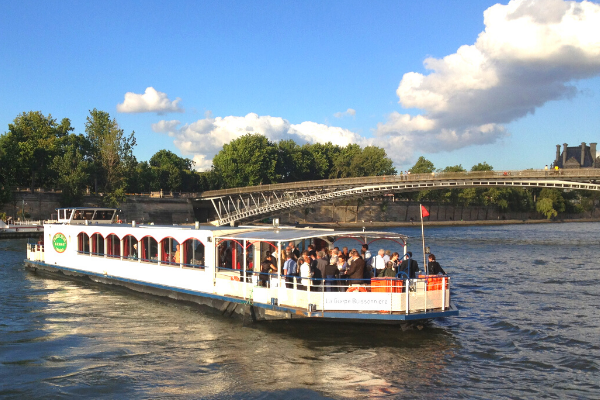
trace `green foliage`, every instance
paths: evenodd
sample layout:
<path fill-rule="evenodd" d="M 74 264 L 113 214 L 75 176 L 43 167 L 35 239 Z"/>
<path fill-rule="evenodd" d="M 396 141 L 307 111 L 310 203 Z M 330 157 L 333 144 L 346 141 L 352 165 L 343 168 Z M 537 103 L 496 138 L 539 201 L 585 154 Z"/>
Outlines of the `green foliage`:
<path fill-rule="evenodd" d="M 86 146 L 82 136 L 70 135 L 66 138 L 62 154 L 56 155 L 52 163 L 51 168 L 57 173 L 57 182 L 58 186 L 62 191 L 60 202 L 62 207 L 82 206 L 83 202 L 84 189 L 89 178 L 89 162 L 85 159 L 84 154 Z"/>
<path fill-rule="evenodd" d="M 213 158 L 213 164 L 215 172 L 221 176 L 222 182 L 225 188 L 232 187 L 249 186 L 261 184 L 268 184 L 277 182 L 276 167 L 278 155 L 277 147 L 264 136 L 259 134 L 247 134 L 224 145 L 222 150 Z"/>
<path fill-rule="evenodd" d="M 446 167 L 442 170 L 437 170 L 440 172 L 464 172 L 466 171 L 462 166 L 461 164 L 453 166 L 448 166 Z"/>
<path fill-rule="evenodd" d="M 425 173 L 431 173 L 435 171 L 435 168 L 433 163 L 422 156 L 421 155 L 413 167 L 409 169 L 410 172 L 414 174 Z"/>
<path fill-rule="evenodd" d="M 91 168 L 94 179 L 94 186 L 96 191 L 101 190 L 105 195 L 104 204 L 115 206 L 123 197 L 127 184 L 126 173 L 134 169 L 137 162 L 133 154 L 133 149 L 137 143 L 133 131 L 129 136 L 125 136 L 124 132 L 119 126 L 115 119 L 110 120 L 110 115 L 106 112 L 94 109 L 86 119 L 85 128 L 87 138 L 91 144 Z"/>
<path fill-rule="evenodd" d="M 488 162 L 482 162 L 484 163 L 479 163 L 475 165 L 471 168 L 471 171 L 493 171 L 493 167 L 488 164 L 486 163 Z"/>
<path fill-rule="evenodd" d="M 552 202 L 552 208 L 556 210 L 559 213 L 564 212 L 566 209 L 565 201 L 562 194 L 558 189 L 549 188 L 545 188 L 541 190 L 538 199 L 538 201 L 542 199 L 550 199 Z"/>
<path fill-rule="evenodd" d="M 557 212 L 553 207 L 553 202 L 551 198 L 542 198 L 537 201 L 536 206 L 536 210 L 542 214 L 548 219 L 555 217 L 559 214 Z"/>
<path fill-rule="evenodd" d="M 60 139 L 67 135 L 72 129 L 69 118 L 63 119 L 60 124 L 50 115 L 45 116 L 39 111 L 31 111 L 26 113 L 25 112 L 16 117 L 12 124 L 8 126 L 9 130 L 5 135 L 2 142 L 8 166 L 5 167 L 12 183 L 19 186 L 28 186 L 32 188 L 39 186 L 49 187 L 55 183 L 55 176 L 50 166 L 59 149 Z"/>

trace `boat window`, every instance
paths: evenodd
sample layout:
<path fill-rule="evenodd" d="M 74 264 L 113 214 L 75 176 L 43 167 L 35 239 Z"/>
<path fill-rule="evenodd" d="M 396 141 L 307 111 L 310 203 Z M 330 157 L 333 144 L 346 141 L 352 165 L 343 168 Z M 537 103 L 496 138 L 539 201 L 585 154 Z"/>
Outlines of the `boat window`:
<path fill-rule="evenodd" d="M 90 242 L 89 237 L 86 232 L 82 232 L 78 234 L 78 247 L 77 249 L 78 253 L 85 254 L 89 254 L 89 246 Z"/>
<path fill-rule="evenodd" d="M 91 239 L 92 249 L 91 248 L 92 255 L 102 256 L 105 254 L 104 243 L 104 238 L 98 233 L 96 233 L 92 235 Z"/>
<path fill-rule="evenodd" d="M 94 210 L 84 210 L 83 213 L 83 219 L 86 220 L 93 220 Z"/>
<path fill-rule="evenodd" d="M 166 238 L 161 241 L 161 262 L 172 265 L 179 265 L 181 261 L 180 260 L 181 254 L 179 242 L 172 238 Z"/>
<path fill-rule="evenodd" d="M 73 220 L 82 220 L 84 219 L 83 212 L 80 210 L 75 210 L 74 214 L 73 215 Z"/>
<path fill-rule="evenodd" d="M 123 239 L 123 257 L 130 259 L 137 260 L 138 258 L 139 245 L 137 239 L 131 235 L 126 235 Z"/>
<path fill-rule="evenodd" d="M 121 256 L 120 247 L 120 241 L 118 237 L 114 234 L 110 234 L 107 238 L 107 250 L 106 255 L 107 253 L 108 257 L 113 257 L 118 258 Z"/>
<path fill-rule="evenodd" d="M 149 236 L 142 238 L 141 241 L 140 257 L 142 261 L 151 262 L 158 262 L 158 242 L 152 237 Z"/>
<path fill-rule="evenodd" d="M 183 252 L 184 258 L 182 262 L 186 266 L 196 268 L 203 268 L 205 264 L 205 247 L 203 243 L 197 239 L 189 239 L 183 242 Z"/>

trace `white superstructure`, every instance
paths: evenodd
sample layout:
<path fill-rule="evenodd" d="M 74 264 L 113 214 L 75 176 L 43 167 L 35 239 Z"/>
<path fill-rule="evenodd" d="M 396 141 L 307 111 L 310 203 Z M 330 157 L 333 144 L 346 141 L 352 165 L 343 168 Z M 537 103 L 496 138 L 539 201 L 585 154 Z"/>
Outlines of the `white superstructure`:
<path fill-rule="evenodd" d="M 450 304 L 449 278 L 444 276 L 410 280 L 405 277 L 396 279 L 372 279 L 355 286 L 339 278 L 334 281 L 312 280 L 308 287 L 301 286 L 299 278 L 283 276 L 283 261 L 281 256 L 276 257 L 277 273 L 267 274 L 260 272 L 260 262 L 266 253 L 280 254 L 292 242 L 301 252 L 310 244 L 322 247 L 332 247 L 341 240 L 351 241 L 360 249 L 360 242 L 390 240 L 402 252 L 406 253 L 406 236 L 384 232 L 347 232 L 325 229 L 282 227 L 240 227 L 186 226 L 162 226 L 112 223 L 115 213 L 108 209 L 70 209 L 59 214 L 58 222 L 44 224 L 43 244 L 28 245 L 29 267 L 85 276 L 104 283 L 122 284 L 135 290 L 146 291 L 178 298 L 182 296 L 209 299 L 218 303 L 208 305 L 228 307 L 228 303 L 255 307 L 263 318 L 281 318 L 311 317 L 322 318 L 365 319 L 384 321 L 403 321 L 435 318 L 459 313 Z M 75 219 L 77 210 L 85 219 Z"/>

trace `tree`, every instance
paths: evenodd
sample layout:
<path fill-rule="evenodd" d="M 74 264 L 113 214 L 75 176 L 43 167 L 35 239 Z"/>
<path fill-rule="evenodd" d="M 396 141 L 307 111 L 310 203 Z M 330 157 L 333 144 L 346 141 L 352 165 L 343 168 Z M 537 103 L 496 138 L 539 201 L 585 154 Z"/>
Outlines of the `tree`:
<path fill-rule="evenodd" d="M 475 165 L 471 168 L 471 171 L 493 171 L 493 167 L 485 162 L 481 163 L 479 163 Z"/>
<path fill-rule="evenodd" d="M 548 188 L 543 188 L 538 196 L 538 200 L 536 204 L 536 210 L 545 215 L 549 219 L 558 215 L 558 213 L 564 212 L 566 208 L 564 199 L 561 193 L 558 189 Z"/>
<path fill-rule="evenodd" d="M 13 178 L 16 185 L 29 186 L 33 189 L 37 186 L 51 186 L 55 181 L 55 176 L 50 166 L 57 152 L 60 139 L 73 130 L 69 119 L 64 118 L 59 125 L 51 115 L 45 116 L 39 111 L 31 111 L 26 113 L 25 112 L 16 117 L 12 124 L 9 124 L 9 130 L 5 135 L 3 142 L 5 153 L 10 158 L 9 175 Z"/>
<path fill-rule="evenodd" d="M 437 170 L 440 172 L 463 172 L 467 171 L 461 166 L 463 165 L 459 164 L 458 165 L 452 166 L 448 166 L 446 167 L 442 170 Z"/>
<path fill-rule="evenodd" d="M 62 192 L 60 202 L 61 206 L 66 207 L 80 206 L 83 202 L 84 188 L 89 180 L 89 157 L 91 149 L 91 145 L 87 139 L 82 135 L 77 135 L 71 134 L 63 138 L 63 142 L 61 145 L 61 154 L 55 156 L 52 163 L 51 167 L 57 175 L 57 181 L 58 187 Z"/>
<path fill-rule="evenodd" d="M 152 156 L 149 163 L 153 171 L 153 175 L 158 181 L 158 188 L 154 190 L 162 189 L 169 191 L 176 191 L 184 189 L 187 191 L 194 191 L 191 187 L 194 183 L 194 177 L 192 171 L 193 161 L 189 159 L 180 157 L 168 150 L 161 150 Z"/>
<path fill-rule="evenodd" d="M 374 146 L 367 146 L 358 154 L 352 158 L 351 166 L 352 176 L 370 176 L 395 175 L 397 172 L 393 166 L 393 162 L 388 158 L 384 149 Z"/>
<path fill-rule="evenodd" d="M 557 216 L 558 215 L 557 211 L 553 208 L 553 202 L 551 198 L 542 198 L 537 201 L 536 206 L 536 210 L 542 214 L 546 216 L 547 219 L 549 219 Z"/>
<path fill-rule="evenodd" d="M 213 158 L 213 165 L 215 173 L 219 175 L 224 187 L 236 187 L 263 184 L 267 184 L 277 182 L 277 178 L 276 167 L 278 155 L 277 147 L 264 136 L 259 134 L 247 134 L 224 145 L 222 150 Z"/>
<path fill-rule="evenodd" d="M 410 172 L 414 174 L 427 173 L 431 173 L 435 171 L 435 168 L 433 163 L 422 156 L 421 155 L 413 167 L 409 169 Z"/>
<path fill-rule="evenodd" d="M 11 165 L 12 159 L 9 154 L 6 150 L 7 145 L 5 144 L 6 140 L 6 136 L 0 136 L 0 206 L 9 202 L 12 198 L 12 191 L 11 189 L 14 184 L 14 169 Z"/>
<path fill-rule="evenodd" d="M 116 206 L 124 200 L 126 184 L 125 171 L 133 168 L 136 162 L 133 152 L 136 142 L 134 132 L 126 137 L 123 130 L 119 126 L 115 119 L 110 120 L 110 115 L 106 112 L 94 109 L 86 119 L 85 130 L 92 147 L 92 168 L 94 176 L 94 184 L 96 192 L 101 186 L 106 197 L 104 201 L 106 205 Z"/>

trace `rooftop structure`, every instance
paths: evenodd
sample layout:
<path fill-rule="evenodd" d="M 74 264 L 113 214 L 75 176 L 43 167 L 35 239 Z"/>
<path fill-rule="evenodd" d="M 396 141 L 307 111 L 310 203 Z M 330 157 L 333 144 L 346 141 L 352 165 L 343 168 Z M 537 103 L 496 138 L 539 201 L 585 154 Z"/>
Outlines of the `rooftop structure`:
<path fill-rule="evenodd" d="M 562 154 L 560 145 L 556 145 L 556 157 L 554 162 L 552 165 L 553 167 L 557 166 L 561 169 L 592 168 L 600 168 L 600 159 L 597 158 L 596 149 L 597 143 L 590 143 L 588 147 L 584 141 L 578 146 L 568 146 L 566 142 L 562 146 Z"/>

